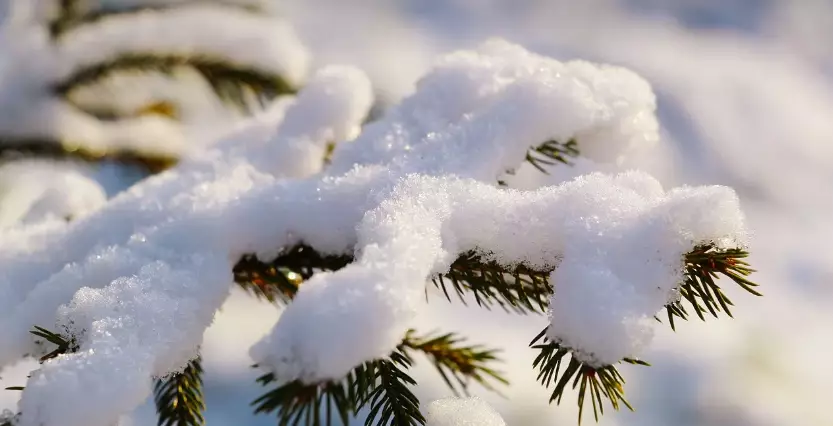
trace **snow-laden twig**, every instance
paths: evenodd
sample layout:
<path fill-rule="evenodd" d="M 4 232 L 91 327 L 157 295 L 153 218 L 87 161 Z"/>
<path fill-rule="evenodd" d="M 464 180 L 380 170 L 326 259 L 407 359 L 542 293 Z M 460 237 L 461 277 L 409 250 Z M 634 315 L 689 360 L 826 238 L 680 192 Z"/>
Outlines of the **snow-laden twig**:
<path fill-rule="evenodd" d="M 63 425 L 105 425 L 149 395 L 148 375 L 163 375 L 184 366 L 229 288 L 231 268 L 247 252 L 265 259 L 301 242 L 322 253 L 350 253 L 356 261 L 341 270 L 317 274 L 303 285 L 270 334 L 252 348 L 253 360 L 283 380 L 317 381 L 340 378 L 360 363 L 388 355 L 401 341 L 422 303 L 423 286 L 433 275 L 445 272 L 460 253 L 473 250 L 502 264 L 555 269 L 551 276 L 557 295 L 551 302 L 550 338 L 568 345 L 589 362 L 604 364 L 638 353 L 650 340 L 652 317 L 672 298 L 681 279 L 682 255 L 701 242 L 735 246 L 743 243 L 743 221 L 734 192 L 723 187 L 685 188 L 665 192 L 653 178 L 636 171 L 613 176 L 591 174 L 563 184 L 526 191 L 498 187 L 498 177 L 523 163 L 529 149 L 549 140 L 576 140 L 580 149 L 599 161 L 616 159 L 634 145 L 656 140 L 655 100 L 648 84 L 630 71 L 582 62 L 559 63 L 501 41 L 491 41 L 475 51 L 455 53 L 439 61 L 413 94 L 353 141 L 338 144 L 329 167 L 289 163 L 297 158 L 317 158 L 331 140 L 349 137 L 369 106 L 369 88 L 358 72 L 342 68 L 321 71 L 293 102 L 286 102 L 222 139 L 213 151 L 135 186 L 92 214 L 61 229 L 52 229 L 0 248 L 0 346 L 0 365 L 10 364 L 33 347 L 27 332 L 32 325 L 57 323 L 78 338 L 80 350 L 50 362 L 30 380 L 22 400 L 24 426 L 60 418 Z M 118 385 L 102 384 L 117 374 Z"/>

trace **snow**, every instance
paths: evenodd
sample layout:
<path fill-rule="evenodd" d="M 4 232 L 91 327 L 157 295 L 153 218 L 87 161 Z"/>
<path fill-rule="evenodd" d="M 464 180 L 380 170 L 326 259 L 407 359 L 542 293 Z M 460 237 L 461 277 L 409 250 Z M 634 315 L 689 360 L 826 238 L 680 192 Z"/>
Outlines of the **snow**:
<path fill-rule="evenodd" d="M 142 253 L 141 247 L 134 252 L 119 253 L 119 258 L 137 258 L 135 262 L 143 264 L 137 275 L 118 278 L 102 289 L 82 288 L 73 297 L 71 303 L 58 310 L 58 320 L 73 335 L 78 336 L 85 342 L 79 352 L 45 364 L 28 382 L 19 405 L 22 415 L 21 424 L 108 425 L 122 414 L 131 411 L 151 393 L 151 376 L 163 376 L 180 368 L 193 358 L 202 339 L 202 332 L 212 321 L 214 314 L 227 294 L 232 276 L 225 259 L 208 255 L 186 255 L 171 263 L 152 261 L 153 257 L 176 258 L 172 253 Z"/>
<path fill-rule="evenodd" d="M 468 398 L 447 398 L 434 401 L 430 403 L 427 409 L 427 426 L 505 426 L 506 424 L 499 414 L 487 403 L 479 398 L 475 397 Z"/>
<path fill-rule="evenodd" d="M 104 189 L 95 181 L 89 168 L 84 165 L 49 161 L 19 160 L 0 165 L 0 229 L 21 223 L 30 223 L 50 220 L 76 218 L 105 204 L 106 196 Z"/>
<path fill-rule="evenodd" d="M 356 261 L 340 271 L 317 274 L 304 284 L 270 333 L 250 350 L 253 361 L 285 380 L 319 381 L 339 378 L 364 361 L 386 356 L 399 342 L 423 305 L 425 282 L 433 275 L 445 272 L 460 253 L 474 249 L 502 264 L 552 269 L 559 296 L 552 303 L 550 338 L 563 342 L 589 363 L 605 364 L 639 353 L 650 341 L 652 318 L 672 297 L 680 279 L 681 255 L 698 243 L 710 242 L 729 247 L 744 243 L 743 218 L 733 191 L 724 187 L 681 188 L 665 192 L 656 180 L 639 171 L 616 175 L 590 174 L 562 184 L 531 190 L 498 188 L 497 177 L 522 165 L 528 148 L 550 139 L 578 141 L 580 150 L 587 146 L 593 161 L 617 161 L 634 146 L 652 143 L 658 138 L 654 96 L 645 80 L 625 69 L 582 62 L 561 63 L 494 39 L 473 51 L 453 53 L 439 60 L 410 97 L 349 142 L 370 107 L 369 83 L 360 71 L 345 67 L 324 68 L 294 100 L 281 100 L 260 117 L 222 137 L 214 149 L 144 181 L 77 221 L 33 235 L 0 230 L 0 319 L 0 365 L 6 365 L 35 350 L 27 331 L 34 325 L 56 325 L 79 339 L 80 351 L 49 362 L 31 378 L 21 400 L 22 424 L 107 425 L 142 402 L 150 393 L 149 377 L 174 372 L 190 359 L 231 285 L 231 269 L 242 254 L 256 252 L 263 260 L 301 241 L 324 253 L 354 253 Z M 323 170 L 313 163 L 330 142 L 339 142 L 330 167 Z M 285 163 L 291 156 L 305 159 L 297 164 Z"/>
<path fill-rule="evenodd" d="M 330 173 L 340 173 L 358 164 L 381 164 L 392 162 L 403 168 L 421 172 L 450 173 L 486 181 L 492 180 L 500 173 L 519 166 L 528 149 L 550 140 L 565 141 L 576 138 L 581 152 L 588 152 L 588 159 L 604 162 L 616 161 L 632 149 L 657 142 L 658 125 L 654 113 L 657 101 L 647 82 L 632 72 L 622 68 L 580 61 L 560 62 L 531 52 L 505 41 L 495 39 L 485 43 L 476 50 L 456 52 L 443 57 L 417 84 L 417 92 L 390 110 L 380 122 L 371 124 L 354 143 L 341 146 Z"/>

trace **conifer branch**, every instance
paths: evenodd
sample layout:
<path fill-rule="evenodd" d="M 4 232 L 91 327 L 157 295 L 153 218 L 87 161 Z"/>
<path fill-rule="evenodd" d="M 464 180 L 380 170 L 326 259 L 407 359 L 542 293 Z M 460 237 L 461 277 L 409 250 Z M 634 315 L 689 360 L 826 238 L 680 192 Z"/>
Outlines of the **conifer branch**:
<path fill-rule="evenodd" d="M 576 139 L 571 139 L 565 143 L 562 143 L 554 140 L 550 140 L 530 149 L 527 154 L 525 160 L 542 172 L 548 175 L 547 167 L 552 166 L 559 163 L 567 165 L 572 165 L 571 158 L 575 158 L 579 156 L 578 145 Z"/>
<path fill-rule="evenodd" d="M 553 290 L 549 283 L 549 275 L 553 269 L 547 269 L 538 271 L 521 264 L 513 267 L 507 267 L 486 259 L 474 250 L 461 255 L 451 266 L 449 272 L 431 279 L 435 286 L 443 291 L 446 298 L 450 302 L 449 286 L 457 295 L 459 300 L 465 305 L 467 296 L 473 298 L 478 306 L 490 309 L 494 304 L 507 311 L 524 314 L 529 312 L 544 313 Z"/>
<path fill-rule="evenodd" d="M 733 317 L 730 308 L 733 304 L 716 282 L 721 275 L 727 277 L 751 294 L 758 296 L 763 295 L 755 288 L 759 285 L 746 278 L 756 270 L 750 268 L 748 263 L 743 260 L 749 255 L 747 251 L 740 249 L 718 249 L 712 243 L 695 247 L 691 252 L 685 255 L 684 282 L 679 286 L 680 300 L 666 306 L 667 315 L 672 329 L 675 327 L 674 318 L 688 319 L 689 314 L 683 302 L 687 302 L 689 306 L 701 320 L 705 320 L 705 312 L 716 318 L 720 312 L 725 312 L 728 316 Z"/>
<path fill-rule="evenodd" d="M 170 156 L 150 153 L 144 153 L 131 150 L 113 150 L 106 152 L 100 152 L 87 149 L 74 143 L 64 141 L 47 139 L 36 139 L 14 140 L 0 138 L 0 160 L 12 160 L 29 158 L 33 157 L 57 160 L 75 160 L 84 162 L 95 163 L 105 161 L 111 161 L 128 165 L 137 165 L 152 173 L 158 173 L 176 164 L 177 159 Z"/>
<path fill-rule="evenodd" d="M 593 367 L 579 360 L 572 354 L 572 350 L 558 343 L 549 341 L 546 336 L 546 327 L 529 345 L 539 351 L 533 363 L 533 368 L 538 368 L 539 372 L 537 379 L 547 388 L 554 384 L 553 390 L 550 397 L 550 402 L 560 403 L 568 384 L 572 379 L 571 389 L 578 389 L 578 395 L 577 404 L 579 408 L 578 419 L 579 424 L 581 423 L 586 396 L 589 391 L 595 420 L 599 421 L 599 416 L 604 413 L 603 399 L 609 403 L 613 409 L 618 411 L 621 404 L 633 412 L 633 408 L 624 397 L 624 379 L 615 367 L 611 365 L 599 367 Z M 648 366 L 649 364 L 638 359 L 625 358 L 621 362 L 630 364 Z M 570 355 L 569 361 L 565 360 L 566 355 Z M 561 366 L 566 366 L 562 373 Z"/>
<path fill-rule="evenodd" d="M 50 343 L 56 345 L 56 348 L 38 359 L 40 364 L 64 354 L 77 352 L 79 348 L 77 341 L 74 337 L 67 337 L 38 326 L 34 326 L 30 333 L 42 339 L 43 340 L 35 340 L 35 345 L 42 347 Z M 25 389 L 25 386 L 13 386 L 4 388 L 7 390 L 12 390 L 21 391 Z"/>
<path fill-rule="evenodd" d="M 74 89 L 93 84 L 114 73 L 127 71 L 169 73 L 178 67 L 189 67 L 198 72 L 211 86 L 218 96 L 225 101 L 242 107 L 246 107 L 245 90 L 249 90 L 261 97 L 272 98 L 282 95 L 295 93 L 296 89 L 282 77 L 271 72 L 246 65 L 234 63 L 230 61 L 205 55 L 192 55 L 150 52 L 152 53 L 126 53 L 101 62 L 82 67 L 60 82 L 54 84 L 52 90 L 60 96 L 68 97 Z"/>
<path fill-rule="evenodd" d="M 234 279 L 242 288 L 255 295 L 271 302 L 279 301 L 287 303 L 293 298 L 302 282 L 312 277 L 316 271 L 333 271 L 343 268 L 353 261 L 352 255 L 325 255 L 304 244 L 299 244 L 285 250 L 270 262 L 263 262 L 254 255 L 244 255 L 233 268 Z"/>
<path fill-rule="evenodd" d="M 425 425 L 425 419 L 419 410 L 419 401 L 410 388 L 417 384 L 405 371 L 414 363 L 400 348 L 393 352 L 388 360 L 383 360 L 379 362 L 375 371 L 378 385 L 374 387 L 363 404 L 357 408 L 361 409 L 364 405 L 369 404 L 370 410 L 365 422 L 365 426 L 375 425 L 380 426 L 394 425 L 398 426 Z"/>
<path fill-rule="evenodd" d="M 40 346 L 44 345 L 48 342 L 57 346 L 54 350 L 39 358 L 39 362 L 43 363 L 60 355 L 77 352 L 76 351 L 80 348 L 75 338 L 73 337 L 68 338 L 38 326 L 34 326 L 34 329 L 29 332 L 32 334 L 45 340 L 36 340 L 35 343 Z"/>
<path fill-rule="evenodd" d="M 488 363 L 501 361 L 497 358 L 498 350 L 488 349 L 478 345 L 470 346 L 461 345 L 466 340 L 452 333 L 433 336 L 429 335 L 422 337 L 416 336 L 414 329 L 408 331 L 401 346 L 403 352 L 409 355 L 407 351 L 412 350 L 422 352 L 427 356 L 450 389 L 458 396 L 462 395 L 469 395 L 468 386 L 473 381 L 490 390 L 496 391 L 489 381 L 493 380 L 508 386 L 508 382 L 501 373 L 489 367 Z"/>
<path fill-rule="evenodd" d="M 350 419 L 355 413 L 358 400 L 356 391 L 360 389 L 359 380 L 370 380 L 373 375 L 366 370 L 375 368 L 375 363 L 367 363 L 355 369 L 345 378 L 339 381 L 314 384 L 306 384 L 298 380 L 286 383 L 266 393 L 251 403 L 255 408 L 255 413 L 276 413 L 278 420 L 278 425 L 331 425 L 333 420 L 337 418 L 342 424 L 347 425 Z M 265 386 L 277 381 L 273 374 L 269 373 L 258 378 L 257 382 Z"/>
<path fill-rule="evenodd" d="M 404 371 L 412 365 L 412 360 L 399 348 L 386 359 L 370 361 L 355 368 L 342 380 L 310 384 L 306 384 L 298 380 L 286 383 L 264 394 L 252 403 L 256 413 L 275 413 L 281 426 L 307 425 L 311 426 L 334 425 L 333 421 L 338 420 L 344 425 L 364 407 L 369 405 L 369 413 L 365 425 L 409 425 L 424 424 L 424 419 L 419 411 L 419 401 L 409 388 L 417 383 Z M 272 373 L 259 377 L 258 382 L 265 386 L 278 380 Z"/>
<path fill-rule="evenodd" d="M 472 297 L 479 306 L 490 308 L 496 304 L 505 310 L 519 313 L 544 312 L 553 291 L 547 279 L 551 270 L 537 271 L 523 265 L 506 267 L 485 258 L 476 252 L 470 251 L 462 255 L 452 264 L 449 273 L 432 278 L 433 284 L 443 292 L 447 299 L 451 302 L 450 289 L 454 291 L 462 302 L 466 304 L 466 297 Z M 243 256 L 233 269 L 236 282 L 248 291 L 269 301 L 280 300 L 285 302 L 291 299 L 301 282 L 311 277 L 316 270 L 333 271 L 343 268 L 354 260 L 351 254 L 322 255 L 308 245 L 299 244 L 288 249 L 271 261 L 265 263 L 252 254 Z"/>
<path fill-rule="evenodd" d="M 157 379 L 154 388 L 154 399 L 158 416 L 158 426 L 180 426 L 201 425 L 205 423 L 202 412 L 206 409 L 202 391 L 202 377 L 201 356 L 189 362 L 186 368 L 180 373 L 173 374 L 169 377 Z"/>

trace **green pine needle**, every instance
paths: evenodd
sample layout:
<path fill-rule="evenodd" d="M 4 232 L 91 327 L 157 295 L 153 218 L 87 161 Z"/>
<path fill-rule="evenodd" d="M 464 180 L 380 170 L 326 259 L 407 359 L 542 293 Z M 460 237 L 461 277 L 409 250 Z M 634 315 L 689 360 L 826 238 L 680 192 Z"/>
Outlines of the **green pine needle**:
<path fill-rule="evenodd" d="M 712 243 L 696 247 L 684 257 L 685 266 L 683 283 L 679 287 L 680 300 L 666 306 L 667 316 L 672 329 L 675 328 L 674 318 L 688 319 L 689 313 L 683 302 L 687 302 L 688 306 L 701 320 L 705 320 L 707 313 L 716 318 L 724 311 L 731 318 L 733 313 L 729 307 L 734 305 L 716 282 L 721 276 L 727 277 L 749 293 L 758 296 L 763 295 L 755 288 L 759 286 L 746 278 L 754 271 L 744 259 L 749 255 L 747 251 L 740 249 L 717 249 Z"/>
<path fill-rule="evenodd" d="M 157 52 L 142 53 L 132 52 L 113 57 L 101 62 L 82 67 L 60 82 L 53 85 L 53 90 L 58 96 L 69 97 L 73 90 L 96 83 L 114 73 L 121 72 L 146 72 L 169 73 L 178 67 L 192 68 L 205 78 L 221 99 L 241 108 L 247 108 L 246 95 L 247 91 L 263 98 L 272 98 L 282 95 L 295 93 L 296 89 L 281 76 L 243 64 L 237 64 L 225 59 L 196 54 L 192 55 Z"/>
<path fill-rule="evenodd" d="M 0 160 L 9 160 L 32 157 L 60 160 L 73 160 L 94 163 L 106 161 L 116 162 L 127 165 L 136 165 L 152 173 L 157 173 L 173 166 L 177 162 L 176 158 L 156 153 L 134 151 L 130 150 L 117 150 L 102 152 L 86 149 L 79 144 L 69 141 L 42 139 L 11 140 L 6 138 L 0 138 Z"/>
<path fill-rule="evenodd" d="M 624 379 L 615 367 L 611 365 L 599 367 L 593 367 L 579 360 L 572 354 L 572 350 L 558 343 L 552 342 L 546 339 L 546 328 L 531 342 L 530 346 L 540 351 L 533 363 L 533 368 L 538 368 L 539 372 L 537 378 L 545 387 L 549 388 L 554 384 L 553 390 L 550 397 L 550 402 L 560 403 L 569 383 L 574 390 L 578 387 L 578 424 L 582 420 L 586 396 L 589 391 L 594 417 L 597 422 L 604 413 L 604 399 L 608 402 L 613 409 L 619 411 L 620 403 L 633 412 L 633 408 L 626 400 L 624 394 Z M 630 364 L 648 366 L 649 364 L 638 359 L 625 358 L 621 362 Z M 569 361 L 565 360 L 569 354 Z"/>
<path fill-rule="evenodd" d="M 507 267 L 486 259 L 480 254 L 472 251 L 463 254 L 452 264 L 448 273 L 435 277 L 432 281 L 435 287 L 442 290 L 447 300 L 452 301 L 450 292 L 454 291 L 462 303 L 466 304 L 468 298 L 473 298 L 477 305 L 488 309 L 496 305 L 507 311 L 524 314 L 545 312 L 552 290 L 548 280 L 551 269 L 537 271 L 522 265 Z M 303 281 L 307 280 L 317 271 L 336 271 L 346 266 L 354 260 L 351 254 L 333 255 L 323 255 L 304 243 L 291 247 L 269 262 L 262 261 L 252 254 L 244 255 L 234 267 L 235 282 L 252 294 L 269 301 L 289 302 Z"/>
<path fill-rule="evenodd" d="M 31 334 L 40 337 L 45 340 L 34 342 L 37 344 L 42 345 L 47 343 L 51 343 L 57 346 L 54 350 L 39 358 L 39 362 L 43 363 L 60 355 L 76 352 L 79 348 L 78 344 L 75 338 L 67 338 L 57 333 L 52 332 L 44 328 L 38 326 L 34 326 L 34 330 L 30 331 Z"/>
<path fill-rule="evenodd" d="M 473 298 L 478 306 L 489 309 L 496 304 L 504 310 L 521 314 L 532 313 L 544 313 L 552 293 L 552 288 L 549 283 L 549 276 L 551 269 L 537 271 L 522 265 L 507 267 L 486 259 L 476 252 L 472 251 L 460 255 L 452 264 L 448 273 L 436 277 L 432 280 L 435 286 L 442 290 L 447 300 L 451 301 L 449 286 L 457 295 L 459 300 L 465 305 L 467 296 Z"/>
<path fill-rule="evenodd" d="M 154 387 L 154 398 L 156 406 L 159 426 L 180 426 L 201 425 L 205 423 L 203 413 L 205 406 L 202 389 L 202 376 L 201 357 L 197 358 L 189 362 L 188 366 L 181 372 L 166 378 L 158 379 Z"/>
<path fill-rule="evenodd" d="M 312 277 L 316 271 L 331 271 L 340 269 L 353 261 L 352 256 L 346 255 L 322 255 L 305 244 L 298 244 L 284 251 L 270 262 L 261 261 L 254 255 L 244 255 L 233 268 L 234 281 L 244 289 L 258 297 L 272 302 L 279 301 L 285 303 L 289 303 L 296 293 L 302 282 Z"/>
<path fill-rule="evenodd" d="M 528 152 L 525 160 L 543 173 L 548 174 L 547 167 L 552 166 L 559 163 L 567 165 L 572 165 L 570 159 L 578 157 L 579 153 L 577 140 L 571 139 L 564 144 L 554 140 L 547 141 L 536 147 L 531 148 Z"/>
<path fill-rule="evenodd" d="M 389 359 L 379 361 L 375 370 L 378 383 L 358 408 L 359 410 L 365 405 L 369 404 L 370 410 L 365 422 L 365 426 L 384 426 L 391 425 L 400 426 L 425 425 L 425 419 L 419 410 L 419 401 L 412 391 L 412 387 L 417 384 L 405 371 L 412 365 L 412 361 L 403 351 L 397 350 L 392 353 Z"/>
<path fill-rule="evenodd" d="M 424 424 L 424 419 L 419 411 L 419 401 L 410 389 L 417 383 L 404 371 L 413 363 L 402 351 L 397 350 L 392 353 L 388 359 L 377 360 L 365 363 L 354 369 L 342 380 L 321 383 L 307 384 L 297 380 L 283 384 L 261 396 L 252 403 L 256 413 L 275 413 L 280 426 L 316 426 L 340 424 L 345 425 L 365 406 L 369 406 L 369 413 L 365 425 L 411 425 Z M 278 381 L 272 373 L 259 377 L 258 382 L 265 386 Z"/>
<path fill-rule="evenodd" d="M 508 385 L 508 382 L 499 371 L 492 369 L 488 364 L 501 361 L 497 358 L 498 350 L 488 349 L 478 345 L 470 346 L 463 345 L 464 339 L 452 333 L 420 337 L 416 336 L 414 330 L 409 330 L 400 348 L 407 354 L 407 349 L 421 352 L 427 356 L 450 389 L 458 396 L 463 395 L 469 395 L 469 386 L 471 382 L 476 382 L 487 389 L 497 391 L 489 381 L 495 381 L 503 385 Z"/>

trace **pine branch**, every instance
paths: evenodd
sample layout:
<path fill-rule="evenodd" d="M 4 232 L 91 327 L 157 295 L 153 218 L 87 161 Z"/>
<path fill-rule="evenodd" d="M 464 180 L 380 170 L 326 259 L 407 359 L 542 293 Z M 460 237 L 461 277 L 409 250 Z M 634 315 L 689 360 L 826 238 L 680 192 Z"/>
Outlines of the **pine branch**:
<path fill-rule="evenodd" d="M 553 291 L 547 279 L 551 270 L 537 271 L 522 265 L 506 267 L 485 259 L 474 251 L 463 254 L 453 263 L 449 272 L 433 279 L 434 285 L 443 291 L 447 299 L 451 302 L 450 287 L 465 305 L 467 296 L 473 297 L 478 305 L 488 308 L 496 304 L 505 310 L 519 313 L 544 312 Z M 351 255 L 322 255 L 306 244 L 300 244 L 288 249 L 271 261 L 265 263 L 253 255 L 243 256 L 234 267 L 235 282 L 248 291 L 269 301 L 289 301 L 302 281 L 310 278 L 316 270 L 333 271 L 343 268 L 354 260 Z"/>
<path fill-rule="evenodd" d="M 311 426 L 332 425 L 336 419 L 346 426 L 350 420 L 365 405 L 370 404 L 370 413 L 365 424 L 370 425 L 376 417 L 380 417 L 379 425 L 389 424 L 402 425 L 416 424 L 422 417 L 418 409 L 419 403 L 408 387 L 416 383 L 400 367 L 409 367 L 412 361 L 399 351 L 395 351 L 388 359 L 371 361 L 354 368 L 343 380 L 308 384 L 296 380 L 279 386 L 258 398 L 252 403 L 256 413 L 275 413 L 281 426 L 302 424 Z M 259 377 L 258 382 L 265 386 L 278 381 L 272 373 Z"/>
<path fill-rule="evenodd" d="M 750 268 L 748 263 L 743 260 L 749 255 L 747 251 L 740 249 L 717 249 L 712 243 L 695 247 L 695 249 L 685 255 L 684 282 L 679 286 L 680 301 L 669 304 L 666 309 L 670 325 L 674 329 L 674 318 L 688 319 L 689 314 L 682 302 L 688 302 L 689 306 L 701 320 L 705 320 L 706 311 L 717 319 L 719 312 L 724 312 L 732 318 L 730 307 L 734 305 L 715 281 L 722 275 L 729 278 L 743 289 L 752 294 L 758 296 L 762 295 L 756 288 L 758 284 L 751 282 L 747 277 L 756 270 Z"/>
<path fill-rule="evenodd" d="M 379 426 L 394 425 L 398 426 L 425 425 L 425 419 L 419 410 L 419 400 L 410 389 L 417 383 L 405 372 L 414 362 L 404 353 L 399 349 L 390 354 L 390 359 L 379 362 L 375 371 L 379 383 L 370 393 L 366 401 L 357 408 L 360 409 L 369 402 L 370 410 L 365 422 L 365 426 L 375 425 Z"/>
<path fill-rule="evenodd" d="M 409 330 L 401 346 L 403 353 L 408 354 L 407 349 L 422 352 L 427 356 L 450 389 L 458 396 L 462 394 L 469 395 L 468 386 L 473 381 L 490 390 L 495 390 L 489 381 L 493 380 L 508 386 L 508 382 L 501 373 L 489 367 L 488 363 L 501 361 L 496 357 L 498 350 L 486 349 L 479 345 L 469 346 L 461 345 L 466 340 L 452 333 L 435 336 L 430 335 L 422 337 L 415 336 L 415 330 Z"/>
<path fill-rule="evenodd" d="M 79 348 L 77 341 L 74 337 L 68 338 L 38 326 L 34 326 L 30 333 L 42 339 L 43 340 L 35 340 L 35 345 L 42 347 L 49 343 L 56 345 L 56 348 L 45 355 L 41 356 L 38 360 L 40 364 L 64 354 L 75 353 Z M 7 390 L 21 391 L 26 388 L 23 386 L 12 386 L 4 388 Z"/>
<path fill-rule="evenodd" d="M 36 340 L 36 345 L 44 345 L 48 342 L 57 346 L 57 348 L 38 359 L 41 364 L 49 360 L 64 354 L 77 352 L 76 351 L 80 348 L 75 338 L 67 338 L 59 334 L 50 331 L 44 328 L 38 326 L 34 326 L 34 330 L 30 331 L 31 334 L 42 338 L 45 340 Z"/>
<path fill-rule="evenodd" d="M 433 337 L 416 337 L 413 331 L 409 331 L 399 346 L 388 358 L 367 362 L 355 368 L 343 380 L 308 384 L 296 380 L 279 386 L 263 395 L 252 403 L 256 413 L 273 413 L 277 415 L 279 425 L 331 425 L 334 418 L 345 424 L 364 407 L 370 407 L 365 425 L 409 425 L 424 424 L 424 419 L 419 411 L 419 402 L 410 389 L 417 383 L 405 372 L 414 363 L 409 351 L 418 351 L 427 355 L 452 390 L 457 394 L 459 389 L 466 394 L 469 381 L 475 381 L 490 389 L 489 379 L 504 384 L 508 383 L 499 373 L 485 365 L 497 359 L 494 350 L 486 350 L 479 346 L 466 346 L 458 345 L 462 340 L 450 334 Z M 259 377 L 258 382 L 265 386 L 278 381 L 272 373 Z M 457 386 L 451 380 L 452 376 L 456 380 Z"/>
<path fill-rule="evenodd" d="M 297 380 L 282 385 L 275 389 L 268 392 L 252 402 L 256 413 L 276 413 L 279 425 L 294 425 L 303 424 L 310 425 L 331 424 L 334 418 L 340 419 L 343 425 L 347 425 L 350 417 L 356 413 L 357 397 L 355 393 L 359 387 L 357 383 L 361 380 L 365 381 L 372 380 L 372 373 L 368 373 L 368 369 L 374 368 L 375 363 L 368 363 L 355 369 L 344 379 L 340 381 L 315 384 L 305 384 Z M 261 385 L 265 386 L 277 381 L 274 375 L 270 373 L 262 376 L 257 380 Z"/>
<path fill-rule="evenodd" d="M 202 377 L 201 356 L 197 358 L 189 362 L 188 366 L 181 372 L 166 378 L 157 379 L 154 388 L 154 399 L 158 415 L 158 426 L 164 426 L 203 425 L 205 421 L 202 412 L 206 409 L 202 391 Z"/>
<path fill-rule="evenodd" d="M 453 289 L 462 303 L 467 304 L 465 296 L 473 297 L 478 306 L 489 309 L 496 304 L 505 310 L 523 314 L 530 312 L 544 313 L 553 289 L 548 282 L 551 269 L 537 271 L 522 265 L 507 268 L 494 261 L 486 260 L 476 252 L 471 251 L 461 255 L 451 266 L 450 271 L 446 274 L 435 277 L 432 281 L 437 288 L 441 289 L 450 303 L 449 287 Z"/>
<path fill-rule="evenodd" d="M 571 139 L 564 144 L 554 140 L 547 141 L 536 147 L 531 148 L 528 152 L 525 160 L 542 172 L 548 175 L 547 167 L 560 163 L 567 165 L 572 165 L 571 158 L 576 158 L 579 154 L 578 145 L 575 139 Z"/>
<path fill-rule="evenodd" d="M 178 121 L 180 116 L 177 106 L 171 102 L 167 101 L 153 101 L 134 111 L 128 112 L 117 109 L 110 106 L 97 105 L 93 106 L 87 105 L 83 105 L 71 99 L 63 99 L 66 103 L 90 116 L 94 117 L 100 121 L 111 122 L 128 119 L 132 119 L 154 115 L 161 117 L 165 117 L 173 121 Z"/>
<path fill-rule="evenodd" d="M 102 62 L 82 67 L 60 82 L 53 85 L 52 90 L 60 96 L 68 97 L 74 89 L 93 84 L 113 73 L 129 71 L 136 72 L 147 72 L 170 73 L 177 67 L 189 67 L 195 70 L 206 79 L 218 96 L 225 101 L 241 107 L 246 107 L 245 91 L 249 90 L 261 97 L 272 98 L 282 95 L 295 93 L 296 89 L 282 77 L 268 71 L 218 58 L 202 55 L 169 54 L 161 53 L 126 53 Z"/>
<path fill-rule="evenodd" d="M 586 395 L 589 391 L 595 420 L 599 421 L 599 416 L 604 413 L 603 399 L 608 401 L 614 410 L 619 410 L 620 403 L 633 412 L 633 408 L 624 397 L 624 379 L 614 366 L 593 367 L 576 359 L 571 350 L 561 344 L 549 341 L 546 337 L 546 327 L 529 345 L 540 352 L 533 363 L 533 368 L 539 368 L 538 379 L 547 389 L 555 383 L 549 402 L 560 403 L 567 386 L 572 379 L 572 389 L 578 388 L 578 397 L 577 404 L 579 408 L 578 422 L 581 423 Z M 621 362 L 630 364 L 648 366 L 649 364 L 638 359 L 625 358 Z M 565 361 L 566 355 L 570 355 L 569 361 Z M 562 373 L 561 369 L 562 365 L 567 365 Z"/>
<path fill-rule="evenodd" d="M 33 157 L 60 160 L 76 160 L 90 163 L 105 161 L 111 161 L 129 165 L 137 165 L 152 173 L 157 173 L 174 165 L 177 160 L 172 157 L 155 154 L 138 152 L 130 150 L 114 150 L 107 152 L 96 152 L 65 141 L 45 139 L 36 139 L 14 140 L 0 138 L 0 160 L 10 160 L 21 159 Z"/>
<path fill-rule="evenodd" d="M 255 295 L 271 302 L 279 301 L 287 303 L 293 298 L 301 283 L 314 275 L 315 271 L 332 271 L 340 269 L 352 262 L 352 256 L 346 255 L 324 255 L 319 253 L 306 244 L 299 244 L 285 250 L 278 256 L 270 262 L 262 262 L 254 255 L 244 255 L 233 268 L 234 279 L 242 288 Z"/>

